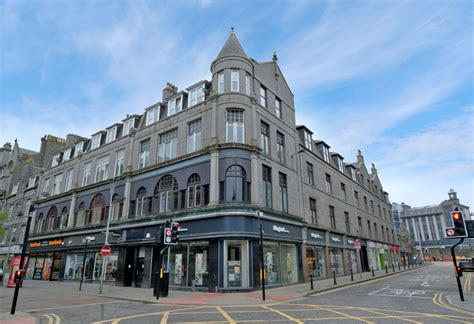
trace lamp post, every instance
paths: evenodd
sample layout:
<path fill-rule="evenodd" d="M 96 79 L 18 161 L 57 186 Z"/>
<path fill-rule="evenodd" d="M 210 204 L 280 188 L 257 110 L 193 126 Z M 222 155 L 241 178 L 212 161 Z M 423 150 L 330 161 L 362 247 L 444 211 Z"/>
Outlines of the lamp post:
<path fill-rule="evenodd" d="M 352 179 L 351 182 L 352 193 L 353 199 L 353 205 L 356 225 L 357 239 L 358 237 L 360 244 L 360 236 L 361 234 L 359 228 L 356 203 L 355 195 L 354 184 L 355 179 Z M 356 250 L 357 252 L 358 265 L 360 277 L 362 280 L 362 265 L 361 250 Z M 356 174 L 360 174 L 360 173 L 357 169 Z"/>
<path fill-rule="evenodd" d="M 11 252 L 11 248 L 14 236 L 14 232 L 16 232 L 16 227 L 17 215 L 15 212 L 15 216 L 13 221 L 13 225 L 11 226 L 9 243 L 7 251 L 7 255 L 6 257 L 4 270 L 3 283 L 6 286 L 8 284 L 8 280 L 10 272 L 9 260 Z M 13 261 L 12 259 L 12 263 L 13 265 Z"/>
<path fill-rule="evenodd" d="M 109 208 L 107 217 L 106 228 L 104 246 L 108 246 L 108 241 L 110 222 L 111 217 L 113 213 L 112 209 L 112 205 L 115 186 L 115 179 L 114 177 L 111 181 L 110 186 L 110 193 Z M 99 294 L 102 294 L 103 288 L 103 283 L 105 279 L 106 265 L 107 259 L 107 255 L 102 254 L 103 259 L 102 262 L 102 268 L 100 282 L 99 290 Z"/>

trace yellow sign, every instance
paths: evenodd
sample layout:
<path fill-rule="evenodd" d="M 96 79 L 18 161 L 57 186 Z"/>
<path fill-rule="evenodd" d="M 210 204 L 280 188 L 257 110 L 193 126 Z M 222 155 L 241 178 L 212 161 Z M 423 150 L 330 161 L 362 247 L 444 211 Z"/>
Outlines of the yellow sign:
<path fill-rule="evenodd" d="M 41 247 L 41 243 L 39 242 L 33 242 L 35 243 L 30 243 L 30 247 Z"/>
<path fill-rule="evenodd" d="M 263 274 L 266 280 L 266 269 L 263 269 Z M 262 279 L 262 269 L 260 269 L 260 279 Z"/>

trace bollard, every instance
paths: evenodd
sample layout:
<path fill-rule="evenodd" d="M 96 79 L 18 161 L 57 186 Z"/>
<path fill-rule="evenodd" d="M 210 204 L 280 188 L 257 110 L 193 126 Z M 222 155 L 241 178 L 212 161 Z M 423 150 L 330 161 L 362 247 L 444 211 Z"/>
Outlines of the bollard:
<path fill-rule="evenodd" d="M 334 270 L 333 273 L 334 285 L 337 285 L 336 276 L 336 274 Z"/>
<path fill-rule="evenodd" d="M 398 265 L 398 270 L 401 271 L 401 267 L 399 262 Z"/>
<path fill-rule="evenodd" d="M 350 269 L 351 281 L 354 281 L 353 272 L 352 268 Z"/>
<path fill-rule="evenodd" d="M 311 272 L 310 277 L 310 289 L 313 290 L 314 290 L 313 279 L 313 275 Z"/>
<path fill-rule="evenodd" d="M 372 276 L 374 277 L 375 276 L 374 269 L 372 266 Z"/>
<path fill-rule="evenodd" d="M 395 266 L 393 262 L 392 265 L 393 272 L 395 272 Z"/>
<path fill-rule="evenodd" d="M 404 265 L 404 270 L 406 270 L 406 262 L 404 262 L 403 267 Z"/>
<path fill-rule="evenodd" d="M 385 265 L 385 269 L 387 274 L 388 274 L 388 267 L 389 266 Z"/>

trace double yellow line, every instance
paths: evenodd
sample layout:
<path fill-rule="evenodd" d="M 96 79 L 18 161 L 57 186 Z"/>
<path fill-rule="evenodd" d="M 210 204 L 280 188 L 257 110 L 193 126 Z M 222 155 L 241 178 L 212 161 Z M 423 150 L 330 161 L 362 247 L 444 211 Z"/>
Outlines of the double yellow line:
<path fill-rule="evenodd" d="M 445 304 L 442 298 L 442 293 L 435 293 L 434 297 L 433 298 L 433 303 L 438 306 L 456 313 L 459 313 L 467 315 L 472 317 L 472 312 L 464 311 L 466 310 L 461 309 Z"/>
<path fill-rule="evenodd" d="M 61 320 L 59 316 L 55 314 L 43 314 L 48 320 L 48 324 L 60 324 L 61 322 Z"/>

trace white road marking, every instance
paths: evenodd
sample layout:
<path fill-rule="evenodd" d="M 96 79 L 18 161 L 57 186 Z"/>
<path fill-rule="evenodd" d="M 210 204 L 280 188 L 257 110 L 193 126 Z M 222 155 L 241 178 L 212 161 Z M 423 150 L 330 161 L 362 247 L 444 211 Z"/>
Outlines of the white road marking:
<path fill-rule="evenodd" d="M 62 309 L 75 308 L 87 306 L 91 306 L 108 304 L 119 303 L 130 302 L 128 301 L 122 300 L 124 301 L 116 301 L 100 303 L 85 304 L 68 306 L 59 307 L 49 308 L 36 309 L 28 310 L 24 310 L 24 312 L 37 312 L 49 310 Z"/>
<path fill-rule="evenodd" d="M 368 294 L 370 297 L 370 295 L 374 295 L 379 292 L 388 288 L 390 288 L 390 286 L 387 286 L 374 292 Z"/>
<path fill-rule="evenodd" d="M 428 282 L 424 282 L 420 285 L 423 286 L 430 286 L 432 285 L 428 284 Z"/>

